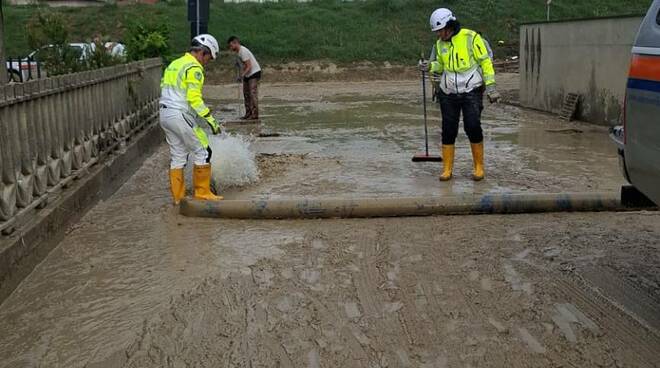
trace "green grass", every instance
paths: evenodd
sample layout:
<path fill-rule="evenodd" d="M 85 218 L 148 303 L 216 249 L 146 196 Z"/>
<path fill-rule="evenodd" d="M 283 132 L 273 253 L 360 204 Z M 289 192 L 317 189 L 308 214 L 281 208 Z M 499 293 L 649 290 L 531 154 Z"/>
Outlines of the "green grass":
<path fill-rule="evenodd" d="M 349 2 L 334 0 L 319 0 L 308 3 L 283 2 L 259 4 L 252 3 L 226 4 L 215 0 L 211 5 L 210 33 L 214 34 L 223 45 L 229 35 L 238 35 L 260 60 L 270 63 L 324 59 L 342 63 L 365 60 L 376 61 L 409 62 L 418 58 L 421 52 L 427 54 L 434 39 L 428 27 L 428 16 L 440 3 L 453 9 L 464 26 L 484 33 L 493 44 L 502 39 L 506 46 L 495 50 L 498 55 L 517 53 L 518 25 L 524 22 L 541 21 L 545 19 L 545 0 L 446 0 L 442 2 L 435 0 L 372 0 Z M 186 16 L 187 8 L 182 0 L 171 3 L 162 2 L 155 5 L 106 6 L 102 7 L 51 9 L 47 11 L 59 11 L 68 15 L 73 36 L 71 41 L 88 41 L 97 33 L 120 40 L 130 22 L 165 22 L 172 27 L 171 44 L 175 52 L 183 51 L 189 43 L 189 27 Z M 652 0 L 554 0 L 552 4 L 552 20 L 644 13 Z M 34 6 L 8 6 L 4 5 L 6 55 L 21 55 L 29 52 L 24 28 L 27 20 L 41 8 Z"/>

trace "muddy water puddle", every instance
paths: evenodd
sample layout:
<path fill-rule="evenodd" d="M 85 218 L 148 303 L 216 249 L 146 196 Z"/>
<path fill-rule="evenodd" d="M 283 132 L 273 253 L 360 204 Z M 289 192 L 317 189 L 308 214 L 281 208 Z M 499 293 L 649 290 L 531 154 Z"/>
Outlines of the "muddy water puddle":
<path fill-rule="evenodd" d="M 350 92 L 322 95 L 308 99 L 285 96 L 270 96 L 262 102 L 262 130 L 272 136 L 257 138 L 252 146 L 258 153 L 267 154 L 262 164 L 268 166 L 268 157 L 281 159 L 290 155 L 303 155 L 303 159 L 288 164 L 277 181 L 266 181 L 250 188 L 229 192 L 229 198 L 281 198 L 307 195 L 309 191 L 320 197 L 351 196 L 446 195 L 469 193 L 518 192 L 615 191 L 622 183 L 615 150 L 605 128 L 582 123 L 561 121 L 553 116 L 506 105 L 485 105 L 483 116 L 486 156 L 486 180 L 476 183 L 471 180 L 472 161 L 469 143 L 461 129 L 457 143 L 454 180 L 443 184 L 436 179 L 442 167 L 440 163 L 414 163 L 410 160 L 416 152 L 424 150 L 424 133 L 420 92 L 410 86 L 396 91 L 362 90 L 359 94 Z M 440 138 L 440 114 L 438 104 L 428 101 L 429 147 L 432 154 L 438 154 Z"/>

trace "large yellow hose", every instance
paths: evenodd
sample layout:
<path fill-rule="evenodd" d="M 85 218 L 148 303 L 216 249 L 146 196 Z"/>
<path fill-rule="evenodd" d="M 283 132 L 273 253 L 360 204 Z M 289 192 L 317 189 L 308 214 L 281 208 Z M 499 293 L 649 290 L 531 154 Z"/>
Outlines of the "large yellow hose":
<path fill-rule="evenodd" d="M 474 214 L 503 214 L 549 212 L 592 211 L 616 211 L 625 209 L 621 204 L 618 193 L 583 193 L 551 194 L 490 194 L 479 196 L 470 195 L 443 197 L 395 197 L 373 198 L 333 198 L 321 199 L 309 198 L 266 200 L 227 200 L 216 202 L 185 199 L 180 206 L 180 213 L 186 216 L 246 219 L 288 219 L 311 218 L 354 218 L 377 217 L 445 215 Z"/>

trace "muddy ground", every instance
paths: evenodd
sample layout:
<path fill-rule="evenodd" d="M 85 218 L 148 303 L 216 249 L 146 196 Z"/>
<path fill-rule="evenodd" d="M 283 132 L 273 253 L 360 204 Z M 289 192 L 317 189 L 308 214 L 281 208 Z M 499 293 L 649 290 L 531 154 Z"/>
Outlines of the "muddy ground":
<path fill-rule="evenodd" d="M 281 167 L 287 157 L 295 161 L 276 176 L 277 180 L 264 180 L 259 185 L 237 191 L 225 190 L 227 198 L 276 198 L 309 195 L 328 197 L 351 196 L 449 195 L 467 193 L 552 192 L 616 191 L 623 182 L 614 146 L 608 136 L 607 128 L 578 122 L 565 122 L 552 115 L 503 104 L 495 105 L 485 103 L 483 118 L 485 140 L 487 180 L 476 183 L 471 180 L 472 160 L 468 141 L 461 130 L 457 143 L 455 179 L 448 183 L 438 183 L 440 163 L 411 163 L 411 157 L 425 147 L 420 81 L 403 81 L 306 83 L 293 84 L 265 84 L 261 92 L 262 126 L 230 124 L 230 128 L 248 134 L 279 135 L 255 139 L 253 149 L 277 161 L 276 166 Z M 207 94 L 216 108 L 218 118 L 232 121 L 242 111 L 237 99 L 238 85 L 225 85 L 208 88 Z M 428 110 L 429 143 L 431 153 L 439 153 L 440 131 L 440 114 L 438 106 L 429 99 Z M 518 83 L 517 74 L 500 74 L 497 87 L 505 94 L 516 94 Z"/>
<path fill-rule="evenodd" d="M 0 367 L 532 367 L 658 367 L 660 352 L 660 213 L 651 211 L 608 213 L 458 216 L 411 218 L 284 221 L 215 220 L 181 217 L 170 204 L 167 183 L 167 153 L 163 146 L 114 196 L 94 207 L 0 307 Z M 297 178 L 301 193 L 367 195 L 373 187 L 389 196 L 407 192 L 423 194 L 436 190 L 434 194 L 506 190 L 612 190 L 620 183 L 613 154 L 603 146 L 607 135 L 598 127 L 577 125 L 592 134 L 569 134 L 548 143 L 545 129 L 563 124 L 546 115 L 517 110 L 516 119 L 493 119 L 495 106 L 485 109 L 490 121 L 507 121 L 512 135 L 538 137 L 536 144 L 494 142 L 495 133 L 486 137 L 493 157 L 506 147 L 505 160 L 489 158 L 489 176 L 482 188 L 471 184 L 464 167 L 449 190 L 435 179 L 437 168 L 406 169 L 399 176 L 411 175 L 407 184 L 391 175 L 418 142 L 404 143 L 420 125 L 416 110 L 400 115 L 403 127 L 395 130 L 406 139 L 380 138 L 384 158 L 371 163 L 379 167 L 350 186 L 347 178 L 370 165 L 348 161 L 342 151 L 357 142 L 375 144 L 379 125 L 360 124 L 347 128 L 360 109 L 378 99 L 370 95 L 347 98 L 346 121 L 333 126 L 325 114 L 308 113 L 295 93 L 324 97 L 324 91 L 350 91 L 351 85 L 299 85 L 289 97 L 281 85 L 265 90 L 264 127 L 286 135 L 254 141 L 265 167 L 263 183 L 227 194 L 238 197 L 295 195 L 294 185 L 286 182 L 305 170 L 318 174 L 307 187 Z M 395 86 L 367 85 L 366 89 L 404 101 L 414 100 L 414 81 Z M 506 159 L 528 177 L 541 176 L 524 189 L 522 179 L 500 182 L 507 175 L 494 173 L 492 166 L 506 168 Z M 522 152 L 541 157 L 549 151 L 556 151 L 557 162 L 518 160 L 513 153 Z M 334 164 L 347 171 L 346 177 L 336 177 Z M 223 87 L 217 87 L 219 101 L 223 100 Z M 461 152 L 458 159 L 468 160 L 467 152 Z M 311 134 L 319 135 L 310 142 L 303 143 Z M 391 121 L 384 112 L 378 118 Z M 494 131 L 499 125 L 486 122 Z M 319 138 L 326 133 L 329 144 Z"/>
<path fill-rule="evenodd" d="M 272 83 L 347 81 L 401 80 L 415 79 L 419 72 L 415 65 L 392 64 L 388 62 L 360 62 L 348 64 L 338 64 L 328 61 L 316 61 L 294 62 L 278 64 L 262 65 L 263 82 Z M 231 83 L 235 81 L 237 73 L 233 55 L 218 64 L 210 66 L 206 73 L 206 79 L 208 84 L 216 84 Z"/>
<path fill-rule="evenodd" d="M 310 61 L 262 64 L 262 80 L 267 83 L 318 82 L 329 82 L 344 81 L 348 82 L 363 81 L 376 81 L 381 80 L 399 81 L 415 79 L 419 77 L 419 70 L 416 63 L 404 64 L 385 62 L 371 62 L 367 61 L 348 63 L 337 63 L 327 60 L 312 60 Z M 236 80 L 237 72 L 235 61 L 235 55 L 222 55 L 218 63 L 206 66 L 206 80 L 208 84 L 218 84 L 231 83 Z M 495 68 L 497 73 L 516 71 L 519 67 L 509 60 L 495 60 Z"/>

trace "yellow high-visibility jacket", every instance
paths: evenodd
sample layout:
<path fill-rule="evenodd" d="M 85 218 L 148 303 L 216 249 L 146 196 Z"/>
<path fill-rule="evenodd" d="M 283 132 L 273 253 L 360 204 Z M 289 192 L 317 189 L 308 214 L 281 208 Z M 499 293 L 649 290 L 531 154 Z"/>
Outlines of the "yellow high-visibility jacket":
<path fill-rule="evenodd" d="M 177 109 L 194 116 L 198 116 L 206 120 L 213 130 L 217 130 L 218 126 L 209 109 L 204 102 L 202 96 L 202 90 L 204 82 L 204 68 L 190 52 L 186 54 L 170 63 L 164 72 L 161 82 L 161 94 L 160 103 L 168 108 Z M 196 125 L 193 129 L 204 147 L 208 147 L 208 139 L 202 128 Z"/>
<path fill-rule="evenodd" d="M 439 86 L 446 94 L 468 92 L 483 85 L 489 86 L 495 84 L 495 74 L 492 61 L 488 54 L 488 50 L 481 36 L 474 31 L 463 28 L 448 41 L 437 40 L 435 47 L 435 59 L 430 64 L 430 73 L 441 74 Z"/>

